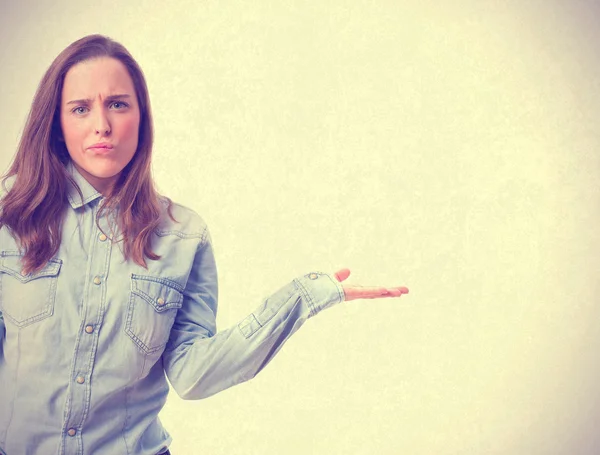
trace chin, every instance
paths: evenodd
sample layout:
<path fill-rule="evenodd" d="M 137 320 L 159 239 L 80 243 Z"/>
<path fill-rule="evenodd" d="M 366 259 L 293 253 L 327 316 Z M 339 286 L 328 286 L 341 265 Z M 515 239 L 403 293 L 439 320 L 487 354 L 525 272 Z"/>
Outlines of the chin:
<path fill-rule="evenodd" d="M 102 179 L 106 179 L 115 177 L 122 171 L 125 166 L 109 166 L 111 165 L 105 167 L 103 166 L 86 167 L 82 167 L 88 174 L 96 178 Z"/>
<path fill-rule="evenodd" d="M 123 169 L 122 166 L 121 168 L 113 169 L 109 169 L 92 173 L 91 174 L 98 178 L 106 179 L 111 178 L 112 178 L 119 175 Z"/>

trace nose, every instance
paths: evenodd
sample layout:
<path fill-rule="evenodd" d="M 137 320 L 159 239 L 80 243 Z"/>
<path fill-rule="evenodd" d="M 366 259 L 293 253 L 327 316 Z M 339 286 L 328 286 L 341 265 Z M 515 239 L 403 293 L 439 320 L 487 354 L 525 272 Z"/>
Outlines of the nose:
<path fill-rule="evenodd" d="M 94 129 L 96 134 L 105 135 L 110 134 L 111 128 L 110 122 L 108 117 L 103 109 L 99 109 L 95 119 L 94 120 Z"/>

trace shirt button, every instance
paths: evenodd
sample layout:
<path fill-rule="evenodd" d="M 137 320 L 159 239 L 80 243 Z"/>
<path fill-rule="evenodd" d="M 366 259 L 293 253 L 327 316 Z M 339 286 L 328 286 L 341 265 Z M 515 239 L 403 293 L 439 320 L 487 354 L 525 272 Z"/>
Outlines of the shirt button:
<path fill-rule="evenodd" d="M 85 378 L 83 376 L 79 376 L 76 378 L 76 382 L 79 384 L 83 384 L 85 382 Z"/>
<path fill-rule="evenodd" d="M 87 325 L 85 328 L 85 332 L 89 334 L 93 333 L 93 331 L 94 329 L 92 325 Z"/>
<path fill-rule="evenodd" d="M 99 285 L 101 282 L 101 278 L 97 276 L 96 276 L 93 281 L 95 283 L 93 284 Z"/>
<path fill-rule="evenodd" d="M 309 276 L 310 279 L 313 280 L 317 279 L 318 277 L 319 276 L 315 273 L 310 273 Z"/>
<path fill-rule="evenodd" d="M 157 299 L 157 300 L 158 305 L 162 305 L 161 306 L 165 304 L 165 300 L 161 297 Z"/>
<path fill-rule="evenodd" d="M 71 436 L 75 436 L 76 432 L 76 429 L 72 428 L 68 430 L 68 435 Z"/>
<path fill-rule="evenodd" d="M 99 235 L 99 240 L 103 242 L 107 240 L 107 236 L 106 235 L 102 233 L 102 234 Z"/>

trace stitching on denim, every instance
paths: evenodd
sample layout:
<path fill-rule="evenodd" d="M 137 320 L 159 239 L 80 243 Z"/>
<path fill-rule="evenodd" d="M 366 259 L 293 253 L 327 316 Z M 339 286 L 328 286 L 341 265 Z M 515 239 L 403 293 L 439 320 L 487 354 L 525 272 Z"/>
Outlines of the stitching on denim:
<path fill-rule="evenodd" d="M 316 315 L 315 305 L 313 300 L 311 296 L 307 290 L 304 286 L 298 279 L 294 279 L 294 283 L 298 286 L 301 292 L 306 299 L 309 307 L 310 313 L 311 317 L 312 316 Z"/>
<path fill-rule="evenodd" d="M 23 275 L 18 271 L 6 265 L 2 262 L 0 265 L 0 270 L 1 270 L 17 279 L 22 283 L 26 283 L 34 280 L 40 277 L 49 277 L 58 276 L 61 267 L 62 261 L 53 259 L 48 262 L 53 264 L 53 266 L 47 265 L 40 271 L 34 274 Z M 3 257 L 8 257 L 10 256 L 3 255 Z"/>
<path fill-rule="evenodd" d="M 271 344 L 271 340 L 274 338 L 279 339 L 281 333 L 275 330 L 266 337 L 259 341 L 258 345 L 254 348 L 258 353 L 265 344 Z M 241 374 L 242 382 L 250 379 L 256 376 L 257 372 L 251 370 Z M 267 362 L 264 358 L 258 368 L 258 371 L 262 371 L 266 364 L 272 360 L 273 360 L 273 355 Z M 300 300 L 301 299 L 297 298 L 294 303 L 294 304 L 290 310 L 290 314 L 294 313 L 296 307 L 301 304 Z M 302 319 L 298 319 L 298 322 L 303 323 Z"/>
<path fill-rule="evenodd" d="M 65 437 L 67 428 L 67 424 L 69 420 L 71 413 L 72 394 L 71 392 L 73 385 L 73 381 L 69 381 L 67 389 L 67 396 L 63 413 L 63 421 L 61 433 L 61 445 L 60 443 L 61 451 L 61 455 L 65 455 Z M 73 376 L 76 360 L 77 349 L 75 349 L 72 360 L 70 368 L 71 377 Z"/>
<path fill-rule="evenodd" d="M 208 236 L 208 228 L 205 224 L 202 234 L 201 243 L 199 244 L 203 245 L 207 242 Z"/>
<path fill-rule="evenodd" d="M 128 305 L 128 310 L 126 322 L 125 327 L 125 331 L 131 339 L 144 354 L 149 354 L 148 350 L 139 338 L 135 335 L 131 329 L 132 318 L 133 312 L 133 302 L 134 296 L 133 291 L 131 291 L 129 300 Z M 131 285 L 133 288 L 133 281 Z"/>
<path fill-rule="evenodd" d="M 79 200 L 76 201 L 72 196 L 71 194 L 68 194 L 68 198 L 71 205 L 74 209 L 80 208 L 95 199 L 102 196 L 97 192 L 93 194 L 83 199 L 83 200 L 79 199 L 79 194 L 77 194 Z"/>
<path fill-rule="evenodd" d="M 91 343 L 91 347 L 88 358 L 88 361 L 85 373 L 87 377 L 85 385 L 85 398 L 84 407 L 81 418 L 81 425 L 85 424 L 91 405 L 92 373 L 98 348 L 99 334 L 99 329 L 93 332 Z M 106 280 L 103 280 L 101 288 L 100 303 L 97 314 L 94 317 L 94 322 L 96 326 L 100 327 L 103 321 L 106 302 Z M 105 247 L 99 246 L 100 251 L 104 250 L 105 254 L 104 267 L 104 271 L 108 277 L 111 252 L 111 244 L 107 243 Z M 85 320 L 87 316 L 87 310 L 82 319 L 79 333 L 80 335 L 84 333 Z M 78 348 L 81 336 L 79 336 L 77 344 Z M 98 247 L 98 243 L 94 246 Z M 83 454 L 83 446 L 82 451 Z"/>
<path fill-rule="evenodd" d="M 181 293 L 185 292 L 184 291 L 184 287 L 177 282 L 173 280 L 167 278 L 151 276 L 147 275 L 141 275 L 132 273 L 130 278 L 137 280 L 149 281 L 159 283 L 169 287 Z M 132 287 L 132 291 L 134 290 Z"/>
<path fill-rule="evenodd" d="M 155 234 L 160 237 L 164 237 L 170 235 L 174 235 L 183 239 L 203 238 L 203 234 L 202 232 L 198 233 L 185 233 L 181 231 L 177 230 L 154 230 Z"/>
<path fill-rule="evenodd" d="M 78 447 L 78 454 L 76 455 L 83 455 L 83 445 L 82 434 L 82 430 L 81 426 L 78 426 L 77 428 L 77 432 L 76 436 Z"/>
<path fill-rule="evenodd" d="M 182 231 L 178 230 L 170 229 L 172 230 L 167 230 L 155 229 L 154 232 L 157 236 L 162 237 L 170 235 L 174 235 L 179 237 L 183 239 L 192 239 L 197 238 L 201 239 L 199 244 L 202 245 L 206 242 L 208 234 L 208 229 L 206 225 L 204 225 L 201 232 L 193 233 L 186 233 Z"/>
<path fill-rule="evenodd" d="M 98 330 L 95 330 L 92 341 L 92 346 L 88 360 L 88 364 L 85 373 L 84 373 L 87 378 L 85 382 L 85 394 L 84 407 L 81 418 L 81 425 L 83 425 L 86 420 L 91 405 L 90 400 L 92 383 L 92 373 L 97 346 L 98 345 L 97 340 Z M 85 322 L 82 318 L 82 323 L 80 329 L 80 333 L 83 333 L 85 324 Z"/>
<path fill-rule="evenodd" d="M 53 307 L 52 302 L 49 302 L 44 308 L 42 312 L 34 316 L 32 316 L 21 321 L 18 321 L 7 312 L 5 310 L 3 314 L 13 323 L 13 324 L 19 328 L 23 328 L 35 322 L 45 319 L 53 314 Z"/>
<path fill-rule="evenodd" d="M 247 340 L 249 338 L 261 328 L 264 326 L 259 322 L 254 313 L 252 313 L 246 317 L 244 321 L 243 321 L 237 326 Z M 250 328 L 255 321 L 258 326 L 254 329 Z M 245 320 L 245 324 L 244 323 Z"/>
<path fill-rule="evenodd" d="M 45 273 L 43 272 L 50 267 L 47 264 L 44 269 L 38 273 L 24 280 L 22 275 L 14 270 L 3 264 L 5 263 L 0 264 L 0 270 L 9 275 L 15 278 L 22 284 L 33 281 L 33 277 L 44 277 L 49 280 L 48 301 L 41 312 L 37 314 L 20 321 L 18 321 L 5 310 L 4 313 L 13 324 L 19 328 L 23 328 L 29 325 L 44 319 L 53 315 L 56 296 L 57 283 L 60 269 L 63 261 L 59 259 L 52 259 L 48 262 L 55 265 Z M 21 253 L 13 254 L 5 254 L 9 251 L 2 251 L 0 256 L 4 257 L 21 256 Z"/>
<path fill-rule="evenodd" d="M 75 392 L 71 392 L 75 386 L 74 385 L 74 380 L 78 374 L 75 373 L 79 369 L 77 363 L 78 355 L 80 351 L 81 336 L 82 336 L 84 324 L 84 319 L 81 320 L 75 343 L 75 348 L 72 362 L 72 366 L 70 369 L 70 379 L 67 391 L 69 404 L 73 402 L 72 397 Z M 77 444 L 77 454 L 82 455 L 83 451 L 83 445 L 81 432 L 83 421 L 78 419 L 71 427 L 76 429 L 77 433 L 75 439 L 65 439 L 71 441 L 75 441 Z M 69 416 L 64 422 L 63 436 L 67 426 L 66 423 L 71 419 L 72 409 L 69 405 Z M 63 444 L 63 454 L 65 449 Z"/>
<path fill-rule="evenodd" d="M 144 354 L 151 354 L 156 352 L 164 347 L 166 343 L 157 347 L 151 348 L 146 345 L 138 336 L 133 333 L 130 327 L 126 327 L 126 332 L 142 352 Z"/>
<path fill-rule="evenodd" d="M 137 289 L 133 291 L 132 290 L 132 294 L 137 296 L 143 299 L 147 303 L 152 306 L 157 313 L 163 313 L 170 309 L 178 309 L 182 307 L 183 303 L 183 296 L 179 299 L 175 301 L 167 303 L 166 301 L 163 305 L 158 305 L 155 299 L 147 294 L 143 291 Z"/>
<path fill-rule="evenodd" d="M 288 302 L 294 298 L 294 293 L 292 292 L 276 306 L 274 305 L 269 305 L 269 309 L 270 309 L 268 318 L 259 320 L 260 325 L 263 326 L 265 325 L 274 317 L 280 312 L 282 308 L 288 304 Z M 262 311 L 261 316 L 266 312 Z"/>
<path fill-rule="evenodd" d="M 67 439 L 66 432 L 69 420 L 70 420 L 73 413 L 73 389 L 75 381 L 71 380 L 68 384 L 67 391 L 67 397 L 65 405 L 61 439 L 61 455 L 65 455 L 66 446 L 65 442 Z M 93 262 L 93 243 L 96 239 L 92 235 L 89 240 L 88 246 L 90 253 L 89 257 L 87 259 L 85 271 L 85 285 L 83 294 L 80 298 L 82 309 L 86 298 L 86 296 L 89 300 L 90 292 L 91 267 Z M 75 377 L 75 372 L 78 367 L 78 356 L 82 331 L 81 329 L 85 322 L 85 317 L 83 317 L 80 323 L 80 326 L 75 343 L 75 347 L 69 371 L 71 379 Z M 92 209 L 92 214 L 94 213 L 94 209 Z"/>
<path fill-rule="evenodd" d="M 340 302 L 344 301 L 345 296 L 342 294 L 343 290 L 344 289 L 340 290 L 341 286 L 341 283 L 339 282 L 334 281 L 329 275 L 323 275 L 325 276 L 335 285 L 338 296 L 340 300 L 339 299 Z"/>
<path fill-rule="evenodd" d="M 148 301 L 146 303 L 151 305 L 156 312 L 156 309 L 153 299 L 142 291 L 134 288 L 134 279 L 140 279 L 155 282 L 168 286 L 166 282 L 176 284 L 175 282 L 164 278 L 160 278 L 131 274 L 130 287 L 130 299 L 129 297 L 127 316 L 125 326 L 125 331 L 130 338 L 143 354 L 148 355 L 156 352 L 164 348 L 168 342 L 168 338 L 164 343 L 154 347 L 150 347 L 134 333 L 132 329 L 134 301 L 136 296 Z M 165 305 L 165 310 L 157 312 L 163 317 L 167 317 L 168 314 L 166 310 L 182 308 L 183 295 L 181 295 L 181 299 L 168 305 Z"/>

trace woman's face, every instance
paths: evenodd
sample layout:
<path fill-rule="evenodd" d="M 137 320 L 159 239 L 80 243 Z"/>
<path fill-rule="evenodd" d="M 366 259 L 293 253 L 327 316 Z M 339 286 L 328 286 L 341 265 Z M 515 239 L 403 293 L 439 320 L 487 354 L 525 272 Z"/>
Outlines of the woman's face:
<path fill-rule="evenodd" d="M 140 114 L 133 82 L 126 68 L 119 60 L 107 57 L 103 57 L 81 62 L 70 68 L 65 77 L 61 96 L 60 117 L 62 132 L 66 147 L 74 165 L 87 181 L 99 191 L 106 194 L 111 190 L 120 173 L 133 157 L 137 149 Z M 104 143 L 107 148 L 91 148 L 97 143 Z"/>

